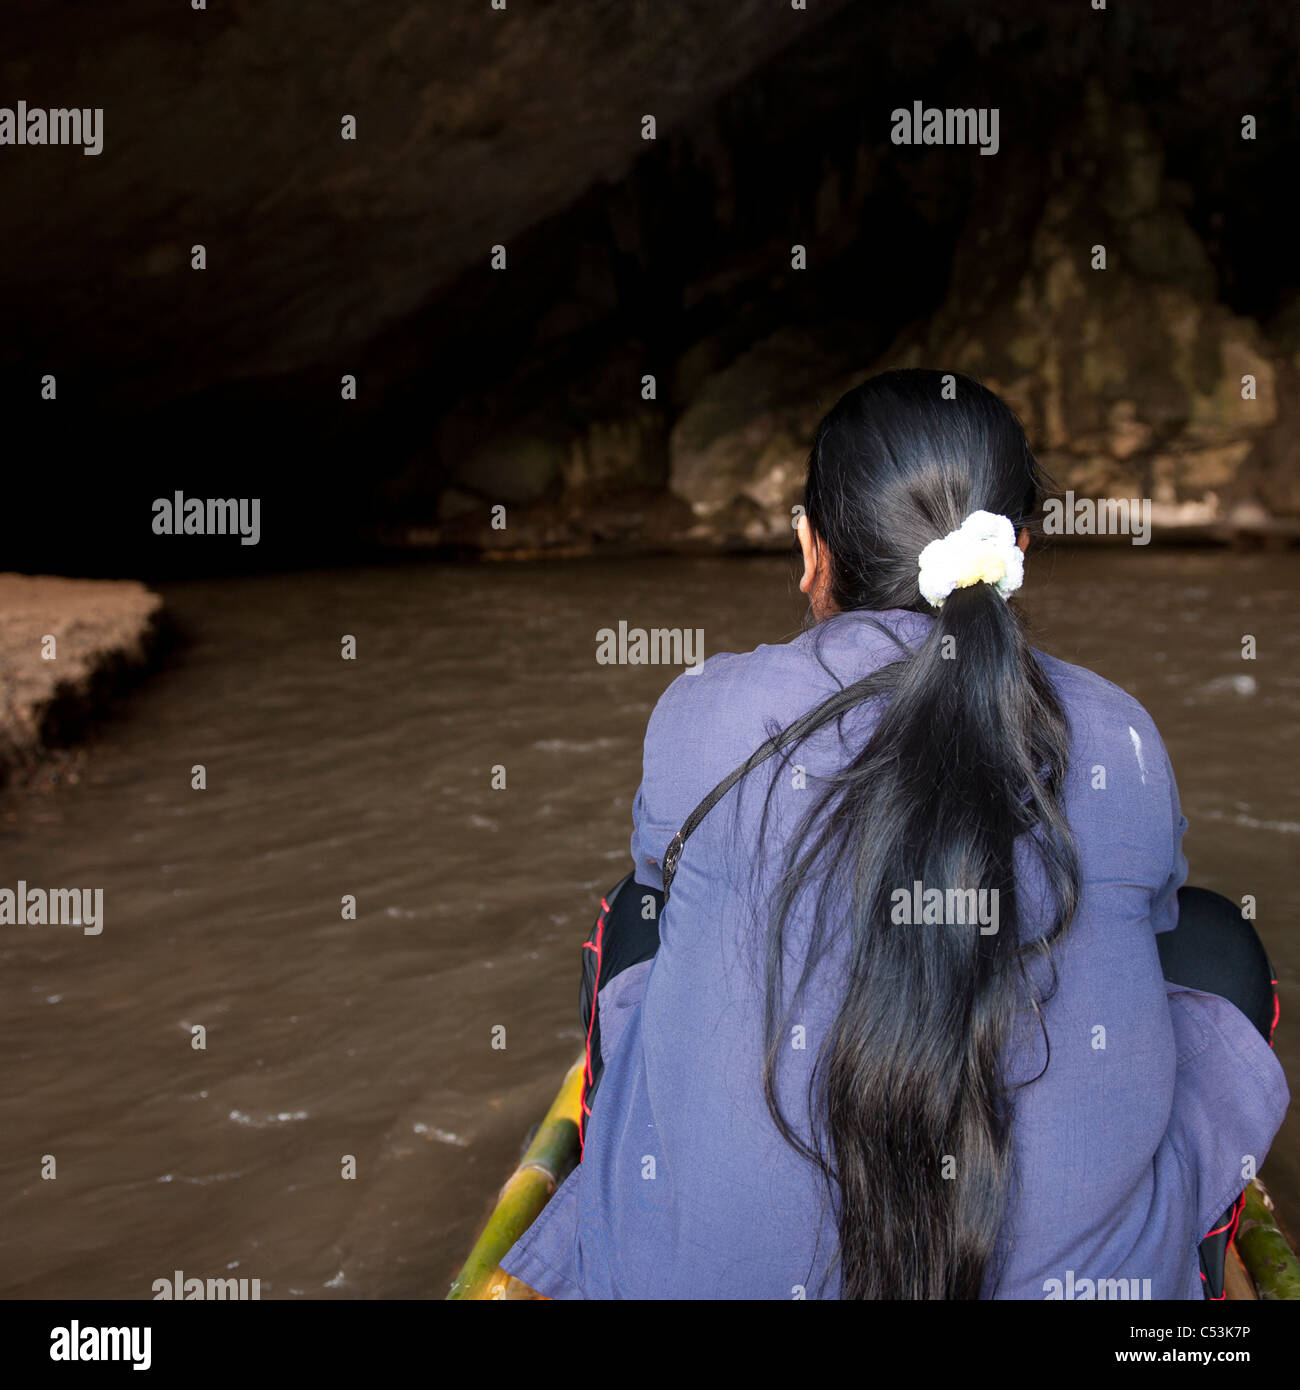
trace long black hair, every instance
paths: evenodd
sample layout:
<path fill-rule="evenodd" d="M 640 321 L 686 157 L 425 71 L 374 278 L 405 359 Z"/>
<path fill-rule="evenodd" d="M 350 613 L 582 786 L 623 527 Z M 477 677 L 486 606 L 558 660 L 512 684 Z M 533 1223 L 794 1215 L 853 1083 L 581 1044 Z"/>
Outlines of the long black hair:
<path fill-rule="evenodd" d="M 1067 929 L 1080 893 L 1077 849 L 1061 805 L 1070 739 L 1065 712 L 1033 653 L 1015 609 L 987 582 L 956 589 L 936 614 L 918 590 L 918 556 L 926 544 L 957 528 L 976 509 L 1034 528 L 1047 484 L 1015 415 L 999 397 L 972 380 L 924 369 L 878 374 L 842 397 L 821 421 L 811 450 L 804 506 L 829 577 L 829 597 L 840 611 L 912 610 L 935 617 L 924 637 L 848 691 L 880 710 L 867 744 L 817 790 L 788 847 L 773 899 L 767 944 L 765 1096 L 778 1129 L 825 1174 L 839 1234 L 838 1268 L 841 1298 L 979 1298 L 996 1275 L 996 1250 L 1011 1176 L 1010 1131 L 1013 1092 L 1004 1082 L 1005 1051 L 1018 1010 L 1039 1008 L 1050 988 L 1035 995 L 1029 964 Z M 819 958 L 841 931 L 847 948 L 843 1000 L 810 1074 L 808 1139 L 785 1117 L 778 1096 L 779 1074 L 798 1000 Z M 892 919 L 896 893 L 920 882 L 926 889 L 996 891 L 997 930 L 989 934 L 970 922 L 903 925 Z M 1019 847 L 1037 856 L 1049 901 L 1041 930 L 1021 932 L 1013 851 Z M 785 966 L 796 902 L 814 925 L 800 976 L 789 993 Z M 843 716 L 843 695 L 805 716 L 796 743 Z"/>

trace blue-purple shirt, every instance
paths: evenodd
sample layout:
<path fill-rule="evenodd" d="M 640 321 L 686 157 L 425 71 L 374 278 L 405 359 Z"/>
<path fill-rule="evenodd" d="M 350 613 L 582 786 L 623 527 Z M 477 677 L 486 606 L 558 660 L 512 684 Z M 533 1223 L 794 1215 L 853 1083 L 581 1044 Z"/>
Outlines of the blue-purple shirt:
<path fill-rule="evenodd" d="M 1126 1280 L 1104 1296 L 1201 1299 L 1197 1245 L 1261 1164 L 1290 1100 L 1279 1062 L 1252 1024 L 1226 999 L 1164 982 L 1154 936 L 1177 925 L 1177 891 L 1187 876 L 1180 840 L 1186 827 L 1166 752 L 1151 718 L 1137 701 L 1094 673 L 1038 654 L 1070 718 L 1072 742 L 1064 805 L 1080 849 L 1083 884 L 1078 914 L 1054 954 L 1059 982 L 1043 1013 L 1052 1053 L 1027 1015 L 1015 1027 L 1004 1074 L 1017 1089 L 1012 1134 L 1014 1173 L 1000 1244 L 1001 1277 L 988 1296 L 1004 1298 L 1088 1297 L 1098 1280 Z M 870 733 L 872 713 L 861 708 L 800 746 L 795 768 L 770 759 L 718 804 L 687 843 L 661 920 L 659 953 L 601 988 L 602 1083 L 587 1128 L 584 1159 L 502 1263 L 508 1271 L 551 1298 L 837 1298 L 835 1223 L 821 1176 L 779 1136 L 760 1086 L 763 1051 L 762 898 L 808 796 Z M 859 613 L 839 615 L 788 643 L 715 656 L 668 687 L 649 721 L 631 845 L 638 883 L 661 887 L 660 864 L 670 839 L 704 795 L 773 733 L 848 683 L 898 656 L 898 647 Z M 782 1108 L 807 1135 L 806 1072 L 838 1007 L 839 954 L 831 947 L 799 1005 L 804 1047 L 793 1042 L 782 1064 Z M 1023 856 L 1017 882 L 1024 934 L 1032 932 L 1041 885 Z M 893 610 L 873 616 L 906 642 L 924 634 L 929 616 Z M 788 972 L 797 977 L 806 924 L 795 916 Z M 769 785 L 773 786 L 768 838 L 759 852 L 759 822 Z"/>

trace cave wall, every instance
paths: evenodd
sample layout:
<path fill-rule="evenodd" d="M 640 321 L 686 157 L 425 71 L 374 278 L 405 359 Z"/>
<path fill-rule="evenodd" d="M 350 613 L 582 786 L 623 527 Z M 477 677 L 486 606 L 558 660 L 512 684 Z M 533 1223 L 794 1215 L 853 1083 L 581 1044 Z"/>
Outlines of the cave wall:
<path fill-rule="evenodd" d="M 810 0 L 807 10 L 757 3 L 519 3 L 505 9 L 343 1 L 324 10 L 231 0 L 202 12 L 80 5 L 75 26 L 24 0 L 10 8 L 4 88 L 29 100 L 105 106 L 105 153 L 0 149 L 0 273 L 10 330 L 0 337 L 0 406 L 10 424 L 10 456 L 42 459 L 15 478 L 15 509 L 39 514 L 58 488 L 82 496 L 83 511 L 30 545 L 75 571 L 88 553 L 159 555 L 136 521 L 159 492 L 263 495 L 268 535 L 343 557 L 362 542 L 525 553 L 619 546 L 784 546 L 812 427 L 841 391 L 880 367 L 917 362 L 971 372 L 1008 395 L 1062 487 L 1154 497 L 1164 521 L 1300 516 L 1293 389 L 1300 366 L 1300 307 L 1287 212 L 1296 145 L 1300 14 L 1256 3 L 1189 14 L 1175 2 L 1097 12 L 1068 0 L 974 12 L 959 0 Z M 911 103 L 1000 109 L 1000 150 L 892 145 L 890 112 Z M 33 382 L 46 369 L 60 372 L 60 408 L 36 401 Z M 209 246 L 209 271 L 188 269 L 192 241 Z M 357 114 L 358 140 L 339 140 L 340 113 Z M 340 400 L 342 374 L 356 374 L 358 399 Z M 495 243 L 508 248 L 506 272 L 488 265 Z M 1241 400 L 1242 374 L 1258 380 L 1257 400 Z M 1258 120 L 1258 139 L 1242 141 L 1242 115 Z M 1106 271 L 1089 266 L 1094 244 L 1107 247 Z M 489 525 L 495 504 L 510 512 L 506 531 Z M 791 269 L 793 245 L 806 247 L 807 269 Z M 656 115 L 656 139 L 642 139 L 643 114 Z"/>
<path fill-rule="evenodd" d="M 527 491 L 510 499 L 465 468 L 421 538 L 457 537 L 488 549 L 580 544 L 609 512 L 621 476 L 632 489 L 661 474 L 674 507 L 636 515 L 638 533 L 657 543 L 785 547 L 815 422 L 845 389 L 887 366 L 930 365 L 970 373 L 1005 395 L 1021 415 L 1037 454 L 1062 488 L 1088 496 L 1151 497 L 1158 533 L 1203 537 L 1300 517 L 1300 462 L 1295 441 L 1300 301 L 1285 235 L 1286 169 L 1297 140 L 1295 18 L 1242 10 L 1190 21 L 1171 7 L 1102 27 L 1056 11 L 997 21 L 933 3 L 900 18 L 854 6 L 770 63 L 635 167 L 625 182 L 567 215 L 561 240 L 583 247 L 584 267 L 605 266 L 630 245 L 640 257 L 627 284 L 653 291 L 654 310 L 607 272 L 606 338 L 597 365 L 564 364 L 582 408 L 512 480 Z M 1001 150 L 989 159 L 970 149 L 892 147 L 888 112 L 923 94 L 927 104 L 1001 107 Z M 618 418 L 629 422 L 624 455 L 601 472 L 597 497 L 574 461 Z M 513 536 L 491 532 L 484 503 L 531 502 Z M 515 410 L 527 372 L 479 397 L 484 438 L 492 438 L 484 401 Z M 634 401 L 641 371 L 660 374 L 656 411 Z M 678 235 L 669 249 L 662 237 L 661 208 L 673 207 Z M 808 247 L 808 270 L 790 270 L 792 244 Z M 1256 142 L 1241 139 L 1244 114 L 1260 124 Z M 1106 269 L 1094 269 L 1094 246 L 1105 247 Z"/>
<path fill-rule="evenodd" d="M 12 0 L 6 7 L 0 91 L 34 105 L 103 107 L 103 153 L 12 147 L 2 150 L 6 197 L 0 201 L 0 284 L 10 321 L 0 365 L 43 338 L 52 303 L 58 306 L 64 362 L 93 362 L 107 385 L 152 402 L 204 383 L 281 375 L 356 351 L 428 302 L 471 265 L 486 265 L 488 251 L 564 208 L 598 180 L 619 178 L 641 151 L 640 116 L 652 110 L 666 127 L 682 122 L 795 38 L 834 13 L 845 0 L 818 0 L 810 13 L 758 0 L 675 0 L 668 6 L 640 0 L 511 0 L 506 8 L 403 0 L 332 0 L 325 6 L 261 0 L 212 0 L 208 6 L 74 3 L 57 15 L 44 0 Z M 209 270 L 199 278 L 187 270 L 195 241 L 209 248 Z M 345 113 L 356 117 L 356 139 L 340 137 Z"/>

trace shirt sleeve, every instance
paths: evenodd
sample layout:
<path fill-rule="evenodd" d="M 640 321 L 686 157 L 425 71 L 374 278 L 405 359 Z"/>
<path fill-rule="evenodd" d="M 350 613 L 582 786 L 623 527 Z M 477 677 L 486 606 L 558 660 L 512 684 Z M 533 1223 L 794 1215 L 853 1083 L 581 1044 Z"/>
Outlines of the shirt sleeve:
<path fill-rule="evenodd" d="M 1167 1136 L 1195 1192 L 1197 1238 L 1207 1231 L 1235 1199 L 1267 1154 L 1290 1100 L 1281 1064 L 1253 1024 L 1227 999 L 1165 981 L 1176 1047 L 1177 1078 Z M 1170 877 L 1152 897 L 1151 928 L 1157 933 L 1174 929 L 1178 921 L 1178 892 L 1188 878 L 1188 863 L 1181 844 L 1189 822 L 1182 813 L 1176 779 L 1166 750 L 1158 743 L 1168 791 Z"/>
<path fill-rule="evenodd" d="M 659 828 L 651 825 L 645 806 L 645 794 L 643 785 L 637 790 L 633 810 L 633 828 L 630 847 L 634 866 L 634 878 L 637 883 L 657 889 L 662 890 L 662 860 L 667 842 L 662 843 Z"/>
<path fill-rule="evenodd" d="M 648 722 L 643 747 L 642 779 L 634 800 L 631 848 L 636 883 L 663 890 L 662 862 L 668 846 L 681 826 L 674 816 L 680 813 L 681 788 L 678 784 L 681 769 L 691 765 L 698 751 L 692 747 L 689 732 L 682 719 L 681 700 L 693 692 L 682 683 L 696 677 L 680 676 L 663 692 Z"/>
<path fill-rule="evenodd" d="M 1188 863 L 1182 848 L 1183 838 L 1188 827 L 1188 821 L 1182 813 L 1176 779 L 1166 750 L 1160 745 L 1169 795 L 1169 811 L 1171 831 L 1169 878 L 1152 899 L 1151 916 L 1152 930 L 1157 933 L 1173 930 L 1178 922 L 1178 891 L 1186 882 L 1188 875 Z"/>

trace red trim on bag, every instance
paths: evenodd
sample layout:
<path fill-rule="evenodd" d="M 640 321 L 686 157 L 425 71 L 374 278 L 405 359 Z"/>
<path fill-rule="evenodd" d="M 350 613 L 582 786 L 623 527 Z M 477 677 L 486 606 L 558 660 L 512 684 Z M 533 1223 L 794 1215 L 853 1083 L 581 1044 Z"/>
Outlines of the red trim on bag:
<path fill-rule="evenodd" d="M 1208 1239 L 1226 1231 L 1231 1231 L 1229 1238 L 1229 1244 L 1235 1237 L 1236 1231 L 1245 1202 L 1245 1193 L 1244 1189 L 1230 1210 L 1228 1220 L 1221 1226 L 1214 1229 L 1207 1233 L 1204 1239 Z"/>
<path fill-rule="evenodd" d="M 591 1055 L 591 1037 L 596 1017 L 597 1002 L 601 971 L 603 939 L 603 930 L 606 914 L 611 910 L 606 900 L 602 895 L 601 902 L 602 911 L 596 924 L 595 943 L 589 941 L 584 943 L 584 949 L 593 949 L 597 958 L 596 977 L 593 992 L 585 1049 L 585 1061 L 579 1123 L 580 1153 L 580 1164 L 585 1153 L 585 1119 L 591 1113 L 586 1101 L 587 1092 L 592 1082 Z"/>

